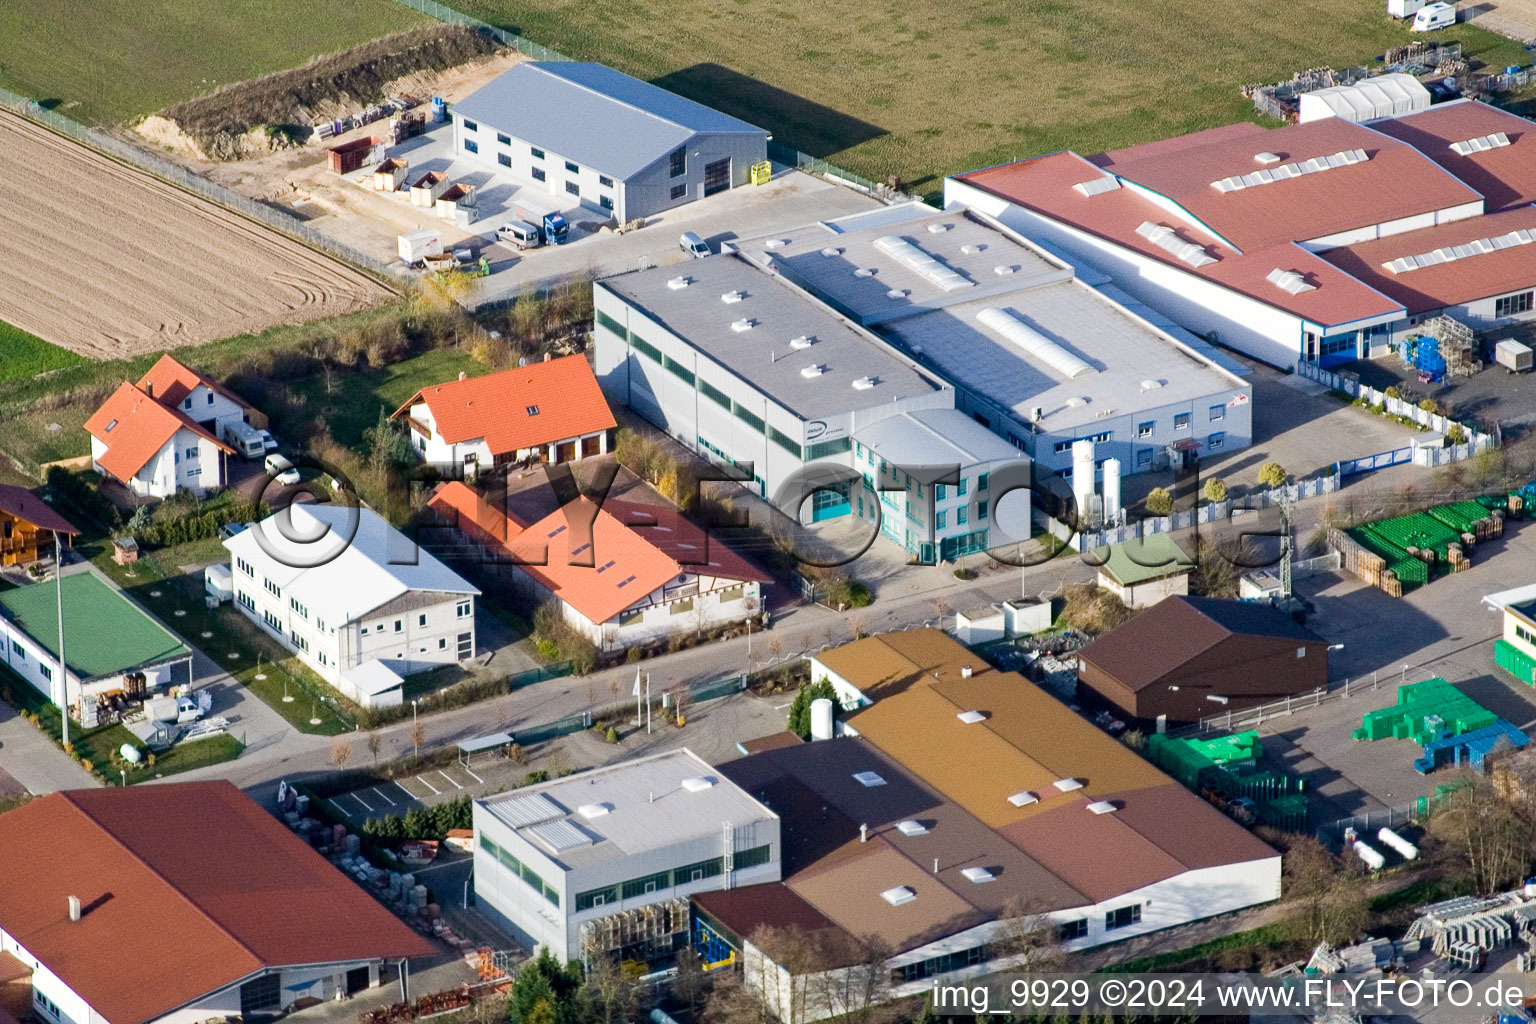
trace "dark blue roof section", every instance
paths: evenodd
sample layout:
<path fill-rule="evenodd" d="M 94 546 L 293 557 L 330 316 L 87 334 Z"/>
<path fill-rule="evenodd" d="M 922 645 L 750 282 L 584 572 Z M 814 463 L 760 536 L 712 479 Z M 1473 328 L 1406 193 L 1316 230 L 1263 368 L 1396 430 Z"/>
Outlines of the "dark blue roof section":
<path fill-rule="evenodd" d="M 512 68 L 455 105 L 455 113 L 618 179 L 631 177 L 698 134 L 769 134 L 760 128 L 597 63 L 575 62 L 527 62 Z"/>

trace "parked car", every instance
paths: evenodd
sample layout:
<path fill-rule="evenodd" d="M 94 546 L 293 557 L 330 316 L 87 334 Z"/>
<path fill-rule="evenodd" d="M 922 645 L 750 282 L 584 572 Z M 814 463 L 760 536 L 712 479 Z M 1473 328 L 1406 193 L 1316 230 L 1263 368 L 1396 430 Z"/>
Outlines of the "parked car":
<path fill-rule="evenodd" d="M 510 243 L 519 249 L 528 249 L 540 247 L 544 242 L 539 228 L 531 224 L 521 221 L 513 221 L 502 225 L 496 230 L 496 238 L 501 241 Z"/>
<path fill-rule="evenodd" d="M 704 258 L 710 256 L 711 252 L 707 244 L 696 234 L 692 232 L 684 232 L 679 238 L 679 248 L 693 258 Z"/>
<path fill-rule="evenodd" d="M 220 527 L 218 534 L 220 540 L 228 540 L 247 529 L 252 524 L 246 523 L 227 523 Z"/>
<path fill-rule="evenodd" d="M 265 469 L 278 483 L 286 486 L 299 483 L 301 478 L 299 473 L 285 457 L 276 453 L 271 453 L 265 459 Z"/>

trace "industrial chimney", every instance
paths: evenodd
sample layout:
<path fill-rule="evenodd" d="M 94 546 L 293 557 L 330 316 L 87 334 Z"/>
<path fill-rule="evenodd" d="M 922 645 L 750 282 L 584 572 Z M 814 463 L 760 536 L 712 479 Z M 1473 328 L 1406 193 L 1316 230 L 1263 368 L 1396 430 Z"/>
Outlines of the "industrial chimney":
<path fill-rule="evenodd" d="M 80 899 L 76 896 L 72 895 L 68 897 L 68 911 L 70 921 L 75 922 L 80 921 L 82 912 Z"/>

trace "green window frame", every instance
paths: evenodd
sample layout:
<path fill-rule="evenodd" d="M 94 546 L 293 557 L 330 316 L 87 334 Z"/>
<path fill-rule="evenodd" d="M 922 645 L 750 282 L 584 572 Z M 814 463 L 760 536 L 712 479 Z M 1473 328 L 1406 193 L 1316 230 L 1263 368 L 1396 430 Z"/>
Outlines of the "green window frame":
<path fill-rule="evenodd" d="M 686 885 L 696 881 L 719 876 L 724 870 L 722 858 L 717 857 L 711 859 L 679 867 L 673 871 L 673 882 L 674 886 Z M 700 875 L 697 879 L 693 877 L 696 872 Z"/>
<path fill-rule="evenodd" d="M 986 520 L 988 517 L 988 502 L 985 500 L 979 500 L 977 504 L 977 520 Z"/>
<path fill-rule="evenodd" d="M 802 447 L 772 425 L 767 425 L 766 430 L 767 436 L 776 444 L 795 457 L 805 461 Z"/>
<path fill-rule="evenodd" d="M 698 390 L 712 401 L 726 410 L 730 412 L 732 405 L 730 398 L 723 392 L 700 377 L 697 380 Z"/>
<path fill-rule="evenodd" d="M 598 906 L 605 906 L 620 903 L 620 887 L 616 885 L 577 893 L 574 898 L 573 910 L 577 912 L 591 909 Z"/>
<path fill-rule="evenodd" d="M 732 411 L 736 417 L 753 428 L 761 434 L 765 428 L 765 423 L 763 419 L 737 402 L 732 402 Z"/>
<path fill-rule="evenodd" d="M 632 348 L 658 365 L 662 363 L 663 358 L 659 350 L 653 345 L 636 335 L 630 335 L 630 343 Z"/>
<path fill-rule="evenodd" d="M 695 384 L 695 374 L 682 363 L 670 356 L 663 356 L 663 364 L 665 368 L 690 385 Z"/>
<path fill-rule="evenodd" d="M 622 898 L 626 900 L 651 894 L 669 888 L 671 883 L 671 871 L 664 871 L 626 881 L 622 885 Z"/>
<path fill-rule="evenodd" d="M 808 446 L 804 449 L 806 461 L 833 456 L 848 452 L 850 448 L 850 439 L 844 438 L 821 442 Z"/>
<path fill-rule="evenodd" d="M 627 339 L 628 333 L 624 327 L 605 312 L 599 310 L 593 315 L 597 326 L 607 330 L 621 339 Z"/>
<path fill-rule="evenodd" d="M 989 473 L 980 473 L 977 478 L 977 491 L 987 491 L 989 483 Z"/>
<path fill-rule="evenodd" d="M 766 844 L 761 846 L 733 853 L 733 866 L 736 870 L 740 870 L 761 865 L 769 862 L 771 858 L 771 846 Z"/>

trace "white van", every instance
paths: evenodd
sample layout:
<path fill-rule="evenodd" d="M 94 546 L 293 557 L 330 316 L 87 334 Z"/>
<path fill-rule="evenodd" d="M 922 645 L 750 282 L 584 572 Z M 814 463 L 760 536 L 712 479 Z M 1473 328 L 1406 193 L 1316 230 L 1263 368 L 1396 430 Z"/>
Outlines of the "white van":
<path fill-rule="evenodd" d="M 686 232 L 680 236 L 679 243 L 680 249 L 694 258 L 704 258 L 712 255 L 708 246 L 696 233 Z"/>
<path fill-rule="evenodd" d="M 518 220 L 501 225 L 496 232 L 496 239 L 510 243 L 520 250 L 541 247 L 543 239 L 540 229 L 534 225 Z"/>
<path fill-rule="evenodd" d="M 1411 32 L 1427 32 L 1451 26 L 1456 23 L 1457 13 L 1456 8 L 1452 3 L 1436 2 L 1421 8 L 1414 16 Z"/>
<path fill-rule="evenodd" d="M 267 455 L 265 462 L 265 470 L 278 483 L 284 485 L 291 485 L 299 483 L 301 478 L 297 469 L 284 457 L 276 453 Z"/>

